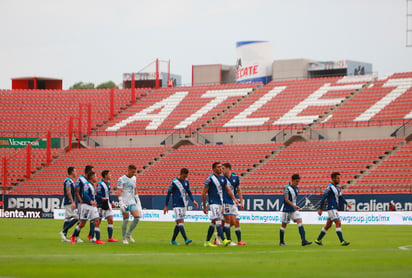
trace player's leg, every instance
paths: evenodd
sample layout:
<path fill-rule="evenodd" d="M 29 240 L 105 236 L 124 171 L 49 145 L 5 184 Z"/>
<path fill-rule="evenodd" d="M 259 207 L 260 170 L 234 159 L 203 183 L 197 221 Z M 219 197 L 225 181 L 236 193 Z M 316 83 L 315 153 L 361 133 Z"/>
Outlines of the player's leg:
<path fill-rule="evenodd" d="M 127 242 L 126 235 L 127 227 L 129 219 L 129 213 L 127 212 L 123 213 L 122 212 L 123 217 L 122 228 L 121 226 L 122 232 L 122 240 L 123 244 L 128 244 L 128 240 Z"/>
<path fill-rule="evenodd" d="M 94 242 L 95 241 L 94 236 L 95 225 L 94 221 L 90 221 L 90 229 L 89 231 L 88 238 L 90 242 Z"/>
<path fill-rule="evenodd" d="M 73 226 L 78 222 L 77 215 L 74 213 L 72 208 L 71 205 L 66 205 L 65 208 L 65 220 L 63 225 L 63 229 L 60 233 L 61 237 L 62 237 L 62 241 L 69 242 L 71 241 L 66 238 L 69 229 Z"/>
<path fill-rule="evenodd" d="M 210 242 L 211 238 L 212 237 L 216 226 L 215 221 L 216 220 L 212 220 L 208 228 L 207 236 L 206 238 L 206 242 Z"/>
<path fill-rule="evenodd" d="M 301 238 L 302 244 L 302 246 L 309 245 L 313 243 L 311 242 L 306 240 L 304 227 L 303 224 L 302 219 L 296 219 L 295 221 L 297 224 L 299 233 Z"/>
<path fill-rule="evenodd" d="M 118 242 L 118 240 L 114 239 L 113 236 L 113 217 L 114 216 L 111 215 L 107 216 L 108 228 L 107 227 L 108 235 L 108 242 Z"/>
<path fill-rule="evenodd" d="M 231 241 L 231 233 L 230 228 L 232 224 L 233 223 L 235 222 L 234 219 L 235 216 L 233 215 L 224 215 L 225 223 L 223 227 L 223 230 L 225 234 L 227 239 Z"/>
<path fill-rule="evenodd" d="M 242 241 L 242 234 L 240 226 L 240 220 L 237 215 L 236 219 L 234 227 L 235 225 L 235 233 L 237 237 L 238 243 L 238 245 L 246 245 L 246 243 Z"/>
<path fill-rule="evenodd" d="M 107 244 L 101 240 L 100 237 L 101 237 L 100 228 L 101 219 L 99 218 L 95 218 L 96 219 L 90 221 L 93 221 L 95 225 L 94 234 L 94 235 L 96 239 L 96 244 Z"/>
<path fill-rule="evenodd" d="M 334 221 L 336 226 L 336 232 L 340 241 L 340 242 L 342 246 L 346 246 L 350 244 L 350 243 L 344 240 L 341 227 L 341 221 L 339 218 Z"/>
<path fill-rule="evenodd" d="M 83 220 L 81 219 L 79 224 L 74 230 L 72 235 L 70 239 L 71 243 L 71 244 L 75 244 L 76 239 L 79 237 L 81 229 L 84 227 L 87 221 L 88 220 Z"/>
<path fill-rule="evenodd" d="M 281 226 L 280 229 L 279 234 L 280 240 L 279 245 L 282 246 L 286 246 L 284 239 L 285 230 L 287 225 L 290 221 L 290 213 L 288 212 L 282 212 Z"/>
<path fill-rule="evenodd" d="M 320 233 L 315 241 L 315 243 L 319 245 L 323 245 L 322 243 L 322 239 L 325 235 L 330 227 L 331 227 L 333 222 L 332 221 L 331 219 L 327 219 L 326 225 L 323 227 Z"/>
<path fill-rule="evenodd" d="M 131 213 L 134 219 L 133 220 L 126 234 L 126 238 L 131 242 L 134 243 L 135 241 L 131 235 L 133 231 L 136 227 L 140 219 L 140 215 L 139 210 L 136 209 L 138 208 L 134 206 L 136 205 L 131 205 Z"/>

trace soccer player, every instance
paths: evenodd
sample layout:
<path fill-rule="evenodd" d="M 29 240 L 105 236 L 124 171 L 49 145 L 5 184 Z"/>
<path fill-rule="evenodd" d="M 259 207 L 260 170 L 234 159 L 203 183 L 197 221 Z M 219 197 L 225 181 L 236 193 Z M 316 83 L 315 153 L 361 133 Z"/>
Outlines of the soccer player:
<path fill-rule="evenodd" d="M 127 174 L 119 178 L 118 183 L 119 208 L 120 208 L 123 214 L 122 233 L 123 241 L 122 239 L 123 244 L 134 243 L 135 241 L 131 235 L 133 231 L 137 225 L 140 219 L 142 211 L 141 203 L 139 197 L 136 186 L 136 174 L 137 170 L 135 165 L 129 165 L 128 168 Z M 129 213 L 131 213 L 134 218 L 128 230 L 127 231 L 127 226 L 129 219 Z"/>
<path fill-rule="evenodd" d="M 110 199 L 110 186 L 111 174 L 109 170 L 103 170 L 101 176 L 102 174 L 102 180 L 99 181 L 96 188 L 96 198 L 99 215 L 102 218 L 98 221 L 101 222 L 101 219 L 107 219 L 108 225 L 108 242 L 117 242 L 119 241 L 113 238 L 113 214 L 112 207 L 117 208 L 116 204 Z"/>
<path fill-rule="evenodd" d="M 190 199 L 197 209 L 198 208 L 198 204 L 194 199 L 190 189 L 189 181 L 187 179 L 189 172 L 187 168 L 181 168 L 179 177 L 174 179 L 169 186 L 164 209 L 164 214 L 167 214 L 170 195 L 173 195 L 173 209 L 175 217 L 176 224 L 171 241 L 171 245 L 180 245 L 176 242 L 176 238 L 179 232 L 180 232 L 184 239 L 187 246 L 193 241 L 187 238 L 186 233 L 184 227 L 184 221 L 186 214 L 186 210 L 187 204 L 186 193 Z"/>
<path fill-rule="evenodd" d="M 88 220 L 92 222 L 93 221 L 95 225 L 94 231 L 96 239 L 95 244 L 106 244 L 106 242 L 101 241 L 100 236 L 100 219 L 97 208 L 97 204 L 95 200 L 95 190 L 94 185 L 97 181 L 97 177 L 94 171 L 90 171 L 87 175 L 87 180 L 83 187 L 82 201 L 81 208 L 80 219 L 80 223 L 75 229 L 71 238 L 71 244 L 75 244 L 75 240 L 79 235 L 82 229 L 85 225 Z"/>
<path fill-rule="evenodd" d="M 280 230 L 280 246 L 286 246 L 284 239 L 284 235 L 287 224 L 292 220 L 297 223 L 299 232 L 302 242 L 302 246 L 309 245 L 313 243 L 306 240 L 305 235 L 305 231 L 303 226 L 302 219 L 299 212 L 300 207 L 296 205 L 297 201 L 297 197 L 299 192 L 298 185 L 300 181 L 300 177 L 299 174 L 293 174 L 291 178 L 291 182 L 285 187 L 284 194 L 284 203 L 282 207 L 282 222 Z"/>
<path fill-rule="evenodd" d="M 227 192 L 228 191 L 223 191 L 223 198 L 224 202 L 223 207 L 223 213 L 225 220 L 224 229 L 229 240 L 230 238 L 230 227 L 235 225 L 235 231 L 238 241 L 238 245 L 246 245 L 246 243 L 242 241 L 241 236 L 240 221 L 239 223 L 240 217 L 237 206 L 234 203 L 232 199 L 231 200 Z M 226 177 L 227 183 L 234 195 L 239 197 L 240 208 L 243 210 L 244 209 L 243 198 L 242 193 L 240 187 L 240 180 L 238 176 L 232 172 L 232 167 L 230 163 L 222 163 L 222 169 L 223 175 Z M 229 230 L 229 237 L 227 233 L 228 228 Z M 237 245 L 235 243 L 229 245 Z"/>
<path fill-rule="evenodd" d="M 78 202 L 78 210 L 79 216 L 81 213 L 81 206 L 83 198 L 83 192 L 84 192 L 83 188 L 84 186 L 87 182 L 87 178 L 88 173 L 93 171 L 94 167 L 91 165 L 86 165 L 85 168 L 85 173 L 84 175 L 80 175 L 76 182 L 75 187 L 75 192 L 76 198 Z M 90 242 L 95 241 L 93 237 L 94 233 L 94 222 L 90 220 L 90 228 L 88 236 L 88 238 Z M 78 242 L 83 242 L 80 238 L 76 238 Z"/>
<path fill-rule="evenodd" d="M 64 185 L 63 189 L 64 195 L 65 220 L 63 225 L 63 229 L 60 233 L 63 242 L 71 242 L 66 236 L 69 229 L 75 225 L 78 221 L 78 216 L 75 211 L 76 205 L 74 198 L 75 191 L 74 186 L 74 180 L 77 174 L 75 167 L 68 167 L 67 171 L 68 175 L 64 181 Z"/>
<path fill-rule="evenodd" d="M 222 164 L 219 162 L 213 162 L 212 169 L 213 173 L 206 179 L 204 187 L 202 194 L 203 208 L 203 212 L 207 215 L 209 211 L 206 204 L 206 194 L 209 198 L 210 215 L 211 223 L 208 229 L 206 240 L 204 244 L 205 247 L 216 247 L 216 245 L 212 244 L 210 240 L 216 227 L 219 236 L 221 237 L 223 245 L 226 246 L 230 244 L 231 240 L 225 239 L 222 227 L 222 219 L 223 217 L 222 212 L 223 190 L 226 190 L 229 197 L 233 200 L 236 205 L 240 205 L 237 200 L 228 186 L 226 178 L 221 174 L 222 170 Z"/>
<path fill-rule="evenodd" d="M 341 190 L 339 186 L 341 175 L 337 172 L 333 172 L 331 175 L 332 182 L 329 184 L 325 190 L 320 203 L 320 207 L 318 213 L 321 217 L 322 213 L 322 209 L 326 200 L 328 201 L 327 206 L 328 217 L 326 224 L 322 229 L 318 237 L 314 242 L 319 245 L 323 245 L 322 239 L 328 230 L 334 222 L 336 226 L 336 232 L 342 246 L 346 246 L 350 244 L 350 243 L 344 240 L 341 227 L 341 223 L 337 209 L 339 204 L 339 199 L 351 209 L 351 205 L 343 198 Z"/>

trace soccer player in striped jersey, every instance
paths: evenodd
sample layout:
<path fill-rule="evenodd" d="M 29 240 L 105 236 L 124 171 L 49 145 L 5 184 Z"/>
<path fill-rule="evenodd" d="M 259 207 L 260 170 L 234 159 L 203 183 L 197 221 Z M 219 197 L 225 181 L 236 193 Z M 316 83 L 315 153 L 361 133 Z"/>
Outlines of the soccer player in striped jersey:
<path fill-rule="evenodd" d="M 70 240 L 66 238 L 68 230 L 78 222 L 78 216 L 75 210 L 76 208 L 76 204 L 74 199 L 75 197 L 75 193 L 74 180 L 77 176 L 75 167 L 68 167 L 67 171 L 68 175 L 64 181 L 63 191 L 64 193 L 65 220 L 63 225 L 63 229 L 60 233 L 63 242 L 70 242 Z"/>
<path fill-rule="evenodd" d="M 95 226 L 94 232 L 96 239 L 95 244 L 106 244 L 105 242 L 101 241 L 100 236 L 100 219 L 97 208 L 97 204 L 95 200 L 95 190 L 94 185 L 97 181 L 97 175 L 92 171 L 87 174 L 87 182 L 84 184 L 83 189 L 81 209 L 80 218 L 80 223 L 75 229 L 71 238 L 71 243 L 75 245 L 75 240 L 79 235 L 81 230 L 85 225 L 87 221 L 94 222 Z"/>
<path fill-rule="evenodd" d="M 100 223 L 102 219 L 107 219 L 108 225 L 108 242 L 117 242 L 119 241 L 113 238 L 113 214 L 112 207 L 117 208 L 116 204 L 110 200 L 110 186 L 111 174 L 109 170 L 103 170 L 101 176 L 102 174 L 102 180 L 99 181 L 96 188 L 96 198 L 99 214 L 101 218 Z"/>
<path fill-rule="evenodd" d="M 239 223 L 240 217 L 239 212 L 237 207 L 234 203 L 230 198 L 226 191 L 223 191 L 224 202 L 223 206 L 225 207 L 223 212 L 225 220 L 224 229 L 227 235 L 227 230 L 228 228 L 230 233 L 230 227 L 235 225 L 235 231 L 238 241 L 238 245 L 246 245 L 246 243 L 242 241 L 241 235 L 240 222 Z M 232 172 L 232 167 L 230 163 L 222 163 L 222 171 L 227 180 L 227 184 L 233 193 L 235 197 L 239 197 L 239 201 L 240 207 L 243 211 L 244 207 L 243 200 L 243 196 L 240 187 L 240 180 L 238 176 Z M 227 224 L 229 220 L 230 226 Z M 237 245 L 235 243 L 229 245 Z"/>
<path fill-rule="evenodd" d="M 119 178 L 117 187 L 118 189 L 119 207 L 122 212 L 123 216 L 122 230 L 123 244 L 134 243 L 135 241 L 131 234 L 136 227 L 142 215 L 142 209 L 140 199 L 137 191 L 136 184 L 136 176 L 137 169 L 135 165 L 129 165 L 128 167 L 127 174 Z M 129 218 L 129 212 L 134 217 L 133 221 L 130 226 L 128 230 L 127 229 Z"/>
<path fill-rule="evenodd" d="M 81 210 L 81 206 L 83 198 L 83 194 L 84 190 L 83 189 L 84 185 L 88 182 L 86 176 L 87 178 L 88 173 L 93 171 L 94 167 L 91 165 L 86 165 L 85 168 L 85 173 L 84 175 L 80 175 L 77 180 L 75 186 L 75 192 L 76 198 L 78 202 L 78 210 L 79 216 L 80 218 Z M 88 238 L 90 242 L 95 241 L 94 237 L 93 239 L 95 225 L 94 227 L 94 221 L 90 221 L 90 228 L 88 236 Z M 76 238 L 78 242 L 83 242 L 80 238 Z"/>
<path fill-rule="evenodd" d="M 319 245 L 323 245 L 322 240 L 328 230 L 334 222 L 336 226 L 336 232 L 342 246 L 346 246 L 350 244 L 350 243 L 344 240 L 341 227 L 341 221 L 339 217 L 338 211 L 339 199 L 351 209 L 351 205 L 343 198 L 341 190 L 339 186 L 341 175 L 337 172 L 333 172 L 331 175 L 332 182 L 327 186 L 325 190 L 320 203 L 320 207 L 317 213 L 321 216 L 325 201 L 327 200 L 327 208 L 328 216 L 326 224 L 322 229 L 318 237 L 314 242 Z"/>
<path fill-rule="evenodd" d="M 222 220 L 223 216 L 222 212 L 223 194 L 223 190 L 227 191 L 228 195 L 234 202 L 236 206 L 239 205 L 237 200 L 228 186 L 226 178 L 222 174 L 222 165 L 219 161 L 212 164 L 212 168 L 213 173 L 209 175 L 205 182 L 204 188 L 202 194 L 203 208 L 203 212 L 207 215 L 209 211 L 206 202 L 206 196 L 207 194 L 209 199 L 210 215 L 211 223 L 208 229 L 206 240 L 204 244 L 205 247 L 216 247 L 216 245 L 212 244 L 210 240 L 216 227 L 219 236 L 221 237 L 223 245 L 226 246 L 230 244 L 231 240 L 225 239 L 222 227 Z"/>
<path fill-rule="evenodd" d="M 285 231 L 287 225 L 291 220 L 297 223 L 299 232 L 303 246 L 312 244 L 312 242 L 306 240 L 305 235 L 305 231 L 303 226 L 302 219 L 299 212 L 300 207 L 297 204 L 297 198 L 299 191 L 298 185 L 300 181 L 300 177 L 299 174 L 293 174 L 291 178 L 291 182 L 285 187 L 284 192 L 284 203 L 282 207 L 282 222 L 280 230 L 280 246 L 286 246 L 284 239 L 284 235 Z"/>
<path fill-rule="evenodd" d="M 198 208 L 198 204 L 194 199 L 190 189 L 189 181 L 187 179 L 189 172 L 187 168 L 181 168 L 179 177 L 174 179 L 169 186 L 164 209 L 164 214 L 166 214 L 168 210 L 168 206 L 171 194 L 173 197 L 173 209 L 175 217 L 176 224 L 171 241 L 171 245 L 180 245 L 176 242 L 176 238 L 179 232 L 180 232 L 184 239 L 187 246 L 193 241 L 187 238 L 186 233 L 184 227 L 184 221 L 186 214 L 186 210 L 187 204 L 186 193 L 190 199 L 197 209 Z"/>

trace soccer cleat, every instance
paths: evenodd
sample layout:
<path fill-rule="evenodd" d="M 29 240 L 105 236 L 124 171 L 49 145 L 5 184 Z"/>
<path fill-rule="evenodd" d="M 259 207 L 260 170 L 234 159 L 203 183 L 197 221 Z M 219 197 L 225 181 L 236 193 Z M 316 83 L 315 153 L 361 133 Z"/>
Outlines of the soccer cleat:
<path fill-rule="evenodd" d="M 233 242 L 230 242 L 229 246 L 237 246 L 237 244 Z"/>
<path fill-rule="evenodd" d="M 76 242 L 79 243 L 83 243 L 84 241 L 78 237 L 76 237 Z"/>
<path fill-rule="evenodd" d="M 192 240 L 190 239 L 186 239 L 185 241 L 185 245 L 190 245 L 192 242 Z"/>
<path fill-rule="evenodd" d="M 75 244 L 75 237 L 73 236 L 71 236 L 70 239 L 71 244 Z"/>
<path fill-rule="evenodd" d="M 350 242 L 344 241 L 342 241 L 341 244 L 341 246 L 346 246 L 350 244 Z"/>
<path fill-rule="evenodd" d="M 107 243 L 105 242 L 103 242 L 103 241 L 99 239 L 100 240 L 96 240 L 95 243 L 98 244 L 102 244 L 103 245 Z"/>
<path fill-rule="evenodd" d="M 323 244 L 321 240 L 317 240 L 317 238 L 314 242 L 318 245 L 323 246 Z"/>
<path fill-rule="evenodd" d="M 284 242 L 280 242 L 279 245 L 280 246 L 287 246 Z"/>
<path fill-rule="evenodd" d="M 223 243 L 223 246 L 227 247 L 231 242 L 231 240 L 225 239 L 224 239 L 222 243 Z"/>
<path fill-rule="evenodd" d="M 113 238 L 109 238 L 108 241 L 109 242 L 117 242 L 119 241 Z"/>
<path fill-rule="evenodd" d="M 173 245 L 181 245 L 176 241 L 171 241 L 170 244 Z"/>
<path fill-rule="evenodd" d="M 128 244 L 130 243 L 126 240 L 128 239 L 124 239 L 123 238 L 122 243 L 127 245 Z"/>
<path fill-rule="evenodd" d="M 312 242 L 305 240 L 302 241 L 302 246 L 304 246 L 312 244 Z"/>
<path fill-rule="evenodd" d="M 246 245 L 246 243 L 242 241 L 240 241 L 239 240 L 238 245 Z"/>
<path fill-rule="evenodd" d="M 209 241 L 207 241 L 204 243 L 204 247 L 216 247 L 218 246 L 213 244 Z"/>
<path fill-rule="evenodd" d="M 88 238 L 89 242 L 92 242 L 92 238 L 91 235 L 88 235 Z"/>
<path fill-rule="evenodd" d="M 127 235 L 126 237 L 129 242 L 134 243 L 135 243 L 135 242 L 134 238 L 130 235 Z"/>
<path fill-rule="evenodd" d="M 62 242 L 71 242 L 71 240 L 67 239 L 63 232 L 60 232 L 61 238 L 62 238 Z"/>

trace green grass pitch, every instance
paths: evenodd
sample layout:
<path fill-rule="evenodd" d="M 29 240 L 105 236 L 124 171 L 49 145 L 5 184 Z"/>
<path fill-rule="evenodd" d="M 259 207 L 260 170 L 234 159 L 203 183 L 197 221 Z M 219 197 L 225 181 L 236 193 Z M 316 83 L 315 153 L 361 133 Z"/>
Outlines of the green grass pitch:
<path fill-rule="evenodd" d="M 188 237 L 194 240 L 191 246 L 183 246 L 183 240 L 179 234 L 178 240 L 182 245 L 173 247 L 169 243 L 174 223 L 140 222 L 133 235 L 136 240 L 134 244 L 124 245 L 119 242 L 105 245 L 97 245 L 87 242 L 74 245 L 61 242 L 59 234 L 63 221 L 42 219 L 38 220 L 0 219 L 0 277 L 264 277 L 408 277 L 412 277 L 412 226 L 392 226 L 348 225 L 343 226 L 344 238 L 352 244 L 344 248 L 339 245 L 334 226 L 323 239 L 324 246 L 313 245 L 301 247 L 296 225 L 290 224 L 286 230 L 286 247 L 278 246 L 279 225 L 263 224 L 242 224 L 243 241 L 247 242 L 247 246 L 208 248 L 202 246 L 208 227 L 208 223 L 185 223 Z M 321 229 L 321 225 L 305 225 L 307 239 L 313 241 Z M 120 222 L 115 222 L 114 238 L 120 239 Z M 103 240 L 107 240 L 107 223 L 103 222 L 101 230 Z M 88 232 L 88 223 L 80 235 L 84 240 Z M 232 229 L 233 238 L 236 238 Z"/>

